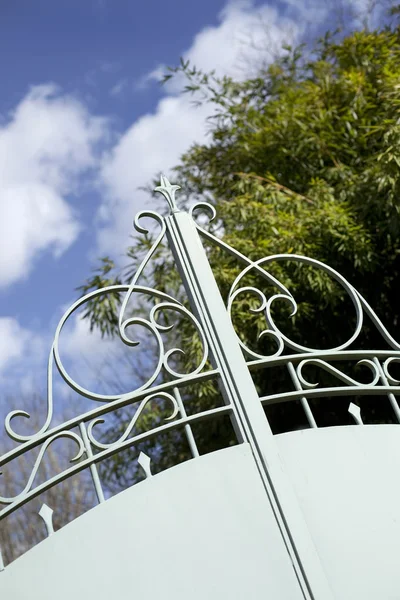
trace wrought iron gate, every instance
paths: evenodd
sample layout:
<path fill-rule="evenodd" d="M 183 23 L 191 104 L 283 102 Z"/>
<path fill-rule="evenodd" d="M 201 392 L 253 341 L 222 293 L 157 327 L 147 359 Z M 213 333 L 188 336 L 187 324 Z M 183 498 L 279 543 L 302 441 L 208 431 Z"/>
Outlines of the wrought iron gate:
<path fill-rule="evenodd" d="M 31 436 L 19 433 L 18 420 L 30 416 L 25 410 L 13 410 L 5 419 L 6 434 L 18 445 L 0 458 L 0 466 L 11 465 L 22 455 L 36 449 L 37 455 L 31 474 L 21 492 L 14 496 L 0 495 L 0 521 L 43 492 L 84 469 L 89 469 L 98 501 L 103 503 L 105 499 L 97 465 L 107 458 L 162 433 L 179 428 L 184 430 L 193 459 L 200 456 L 193 427 L 197 422 L 225 415 L 230 417 L 239 443 L 249 443 L 282 536 L 296 572 L 299 585 L 305 598 L 331 598 L 331 593 L 297 501 L 284 471 L 264 408 L 280 402 L 300 402 L 309 427 L 316 428 L 318 424 L 309 401 L 319 397 L 374 395 L 387 396 L 396 420 L 400 423 L 400 411 L 395 395 L 400 392 L 400 383 L 390 372 L 391 364 L 400 361 L 400 345 L 394 340 L 366 301 L 348 281 L 333 269 L 317 260 L 292 254 L 273 255 L 253 262 L 195 221 L 192 212 L 201 210 L 214 220 L 216 211 L 210 204 L 198 203 L 188 212 L 179 210 L 174 197 L 178 188 L 163 177 L 156 190 L 164 196 L 169 206 L 169 214 L 165 218 L 152 211 L 142 211 L 135 219 L 135 228 L 142 233 L 147 231 L 139 222 L 144 217 L 153 219 L 160 231 L 129 285 L 116 285 L 94 291 L 81 298 L 70 307 L 59 322 L 49 357 L 48 374 L 47 414 L 43 426 Z M 61 331 L 72 314 L 89 301 L 106 293 L 123 294 L 118 326 L 120 337 L 127 346 L 135 346 L 139 342 L 129 336 L 129 327 L 141 326 L 152 335 L 157 347 L 158 358 L 154 372 L 144 384 L 125 394 L 105 395 L 92 392 L 78 384 L 67 371 L 60 356 L 59 341 Z M 342 287 L 352 302 L 355 312 L 355 328 L 347 341 L 336 347 L 324 350 L 309 348 L 293 340 L 278 328 L 273 318 L 273 304 L 277 301 L 288 303 L 294 316 L 298 307 L 292 293 L 269 271 L 270 264 L 284 261 L 308 265 L 322 270 Z M 191 321 L 201 342 L 202 358 L 192 372 L 178 373 L 171 357 L 183 352 L 181 348 L 166 349 L 163 336 L 172 326 L 160 322 L 159 315 L 167 310 Z M 180 301 L 165 293 L 140 283 L 141 274 L 166 237 L 169 243 L 190 304 L 190 310 Z M 232 319 L 235 300 L 244 293 L 253 295 L 258 305 L 251 310 L 265 315 L 266 328 L 261 335 L 269 337 L 276 345 L 272 353 L 263 355 L 246 346 L 235 330 Z M 73 390 L 84 397 L 100 403 L 98 407 L 59 425 L 52 425 L 54 412 L 52 379 L 54 366 Z M 228 253 L 242 265 L 242 270 L 233 283 L 225 306 L 202 243 L 202 238 Z M 76 446 L 76 454 L 71 459 L 72 466 L 39 484 L 34 481 L 49 445 L 59 438 L 70 439 Z M 224 405 L 187 415 L 184 387 L 208 380 L 217 382 L 224 400 Z M 103 416 L 130 405 L 138 407 L 119 439 L 111 443 L 101 441 L 97 432 Z M 285 369 L 291 381 L 291 390 L 260 396 L 252 377 L 252 371 L 260 369 L 268 370 L 277 367 Z M 153 399 L 160 399 L 172 409 L 163 422 L 145 432 L 135 433 L 135 423 Z M 364 315 L 368 316 L 381 335 L 388 350 L 356 350 L 357 342 L 362 331 Z M 369 382 L 363 383 L 333 365 L 335 361 L 366 366 L 370 371 Z M 128 308 L 132 295 L 139 293 L 147 297 L 148 316 L 130 316 Z M 309 366 L 329 374 L 335 385 L 323 386 L 306 379 L 304 372 Z M 254 273 L 277 291 L 268 297 L 262 289 L 244 284 L 248 273 Z M 40 513 L 46 525 L 48 534 L 53 533 L 52 510 L 44 505 Z M 348 410 L 357 425 L 364 425 L 360 408 L 350 401 Z M 147 477 L 152 476 L 150 459 L 143 452 L 138 460 Z M 160 373 L 166 373 L 170 380 L 159 383 Z"/>

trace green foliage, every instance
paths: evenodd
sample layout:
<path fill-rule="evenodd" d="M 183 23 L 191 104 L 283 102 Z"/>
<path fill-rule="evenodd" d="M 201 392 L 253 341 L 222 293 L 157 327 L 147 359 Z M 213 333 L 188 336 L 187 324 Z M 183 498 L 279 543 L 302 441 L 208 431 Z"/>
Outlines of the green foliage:
<path fill-rule="evenodd" d="M 85 306 L 84 318 L 88 318 L 90 322 L 90 330 L 97 328 L 101 331 L 102 336 L 115 334 L 116 329 L 118 325 L 118 310 L 120 303 L 119 295 L 116 293 L 106 293 L 98 299 L 95 298 L 88 301 Z M 120 277 L 113 276 L 107 277 L 115 268 L 114 262 L 108 257 L 101 258 L 101 266 L 95 270 L 95 274 L 84 284 L 77 288 L 84 295 L 92 291 L 122 283 Z"/>
<path fill-rule="evenodd" d="M 186 77 L 185 93 L 192 94 L 196 102 L 208 102 L 214 109 L 209 121 L 210 135 L 207 144 L 193 144 L 176 168 L 176 179 L 187 194 L 187 200 L 200 197 L 214 203 L 219 221 L 214 227 L 226 242 L 254 260 L 275 253 L 304 254 L 327 263 L 341 273 L 367 298 L 396 337 L 400 321 L 400 242 L 400 30 L 394 27 L 378 31 L 358 31 L 338 42 L 329 34 L 313 49 L 312 60 L 306 59 L 302 48 L 287 47 L 283 57 L 251 79 L 239 81 L 202 72 L 184 60 L 167 75 L 166 80 L 178 72 Z M 352 323 L 352 313 L 347 313 L 343 290 L 319 271 L 292 263 L 284 267 L 280 262 L 270 269 L 292 292 L 299 302 L 298 316 L 290 323 L 291 336 L 314 348 L 335 345 L 347 339 Z M 242 337 L 251 348 L 265 325 L 261 317 L 249 314 L 248 307 L 255 299 L 239 297 L 234 314 Z M 238 264 L 218 248 L 208 247 L 208 255 L 224 298 L 240 269 Z M 172 267 L 172 261 L 162 247 L 151 276 L 153 286 L 175 294 L 181 293 L 179 280 Z M 116 303 L 102 300 L 90 305 L 87 313 L 92 325 L 109 334 L 115 322 Z M 105 285 L 109 281 L 111 261 L 104 259 L 100 272 L 81 289 L 86 290 Z M 209 384 L 200 389 L 194 401 L 205 407 L 214 401 L 215 389 Z M 138 240 L 129 251 L 131 257 L 140 258 L 149 242 Z M 372 328 L 367 328 L 362 343 L 370 347 L 379 343 Z M 288 327 L 287 308 L 283 306 L 274 315 L 282 328 Z M 192 332 L 182 323 L 178 335 L 190 346 Z M 281 386 L 279 375 L 270 371 L 268 385 Z M 267 384 L 260 375 L 257 384 L 262 392 Z M 281 408 L 271 418 L 278 422 Z M 263 337 L 260 350 L 265 350 L 267 342 Z M 193 345 L 190 361 L 199 345 Z M 229 435 L 221 428 L 219 436 Z"/>

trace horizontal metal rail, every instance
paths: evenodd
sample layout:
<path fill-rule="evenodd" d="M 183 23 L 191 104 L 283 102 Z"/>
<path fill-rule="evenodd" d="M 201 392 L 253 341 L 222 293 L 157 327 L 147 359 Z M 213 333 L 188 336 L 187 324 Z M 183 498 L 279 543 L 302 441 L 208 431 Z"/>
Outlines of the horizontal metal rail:
<path fill-rule="evenodd" d="M 0 467 L 3 466 L 15 458 L 38 446 L 53 436 L 63 431 L 70 430 L 82 423 L 86 423 L 96 418 L 107 414 L 116 410 L 133 404 L 141 400 L 150 395 L 154 396 L 158 393 L 173 389 L 175 387 L 184 387 L 191 384 L 208 380 L 219 375 L 218 369 L 214 369 L 195 375 L 189 375 L 184 378 L 161 384 L 148 389 L 131 392 L 122 395 L 116 400 L 91 410 L 52 428 L 29 440 L 1 456 Z"/>
<path fill-rule="evenodd" d="M 0 520 L 2 519 L 42 493 L 83 470 L 106 459 L 123 450 L 127 449 L 140 442 L 145 441 L 154 437 L 161 433 L 208 419 L 215 416 L 230 415 L 233 410 L 232 406 L 223 406 L 185 417 L 139 434 L 119 444 L 112 445 L 108 448 L 79 462 L 75 465 L 28 491 L 20 498 L 9 504 L 5 508 L 0 511 Z"/>
<path fill-rule="evenodd" d="M 285 365 L 289 362 L 298 362 L 309 359 L 316 358 L 335 361 L 360 360 L 367 358 L 391 358 L 393 357 L 400 358 L 400 351 L 390 350 L 344 350 L 336 352 L 322 350 L 317 352 L 307 352 L 292 354 L 288 354 L 277 356 L 266 357 L 262 359 L 247 361 L 247 365 L 250 370 L 254 370 Z"/>
<path fill-rule="evenodd" d="M 306 394 L 309 397 L 324 397 L 366 395 L 384 395 L 390 393 L 396 393 L 400 394 L 400 386 L 340 386 L 336 387 L 316 388 L 305 390 L 298 390 L 269 395 L 260 397 L 260 400 L 263 405 L 268 405 L 281 403 L 299 399 Z"/>

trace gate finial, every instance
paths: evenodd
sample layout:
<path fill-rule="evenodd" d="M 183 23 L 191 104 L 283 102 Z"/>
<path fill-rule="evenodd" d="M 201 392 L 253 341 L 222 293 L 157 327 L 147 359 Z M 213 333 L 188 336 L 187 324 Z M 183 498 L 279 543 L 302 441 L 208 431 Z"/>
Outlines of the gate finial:
<path fill-rule="evenodd" d="M 175 194 L 177 190 L 181 189 L 180 186 L 171 184 L 167 178 L 163 175 L 161 175 L 160 180 L 160 185 L 153 190 L 162 194 L 166 199 L 170 208 L 171 215 L 173 213 L 179 212 L 179 209 L 176 204 L 175 198 Z"/>

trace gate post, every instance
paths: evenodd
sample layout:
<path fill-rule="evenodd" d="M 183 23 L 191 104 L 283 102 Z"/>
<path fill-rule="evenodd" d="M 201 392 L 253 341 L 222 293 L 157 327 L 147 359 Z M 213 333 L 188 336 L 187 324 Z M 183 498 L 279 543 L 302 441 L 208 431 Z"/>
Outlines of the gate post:
<path fill-rule="evenodd" d="M 214 365 L 220 371 L 220 388 L 226 403 L 232 404 L 238 423 L 237 432 L 239 440 L 249 442 L 262 481 L 296 574 L 304 598 L 316 600 L 333 600 L 333 596 L 300 508 L 289 481 L 284 472 L 275 441 L 262 407 L 259 397 L 219 290 L 192 217 L 186 212 L 180 211 L 175 202 L 175 192 L 180 186 L 171 185 L 166 178 L 162 176 L 160 185 L 155 189 L 164 195 L 170 207 L 170 215 L 165 218 L 168 240 L 193 312 L 202 326 L 210 348 Z"/>

